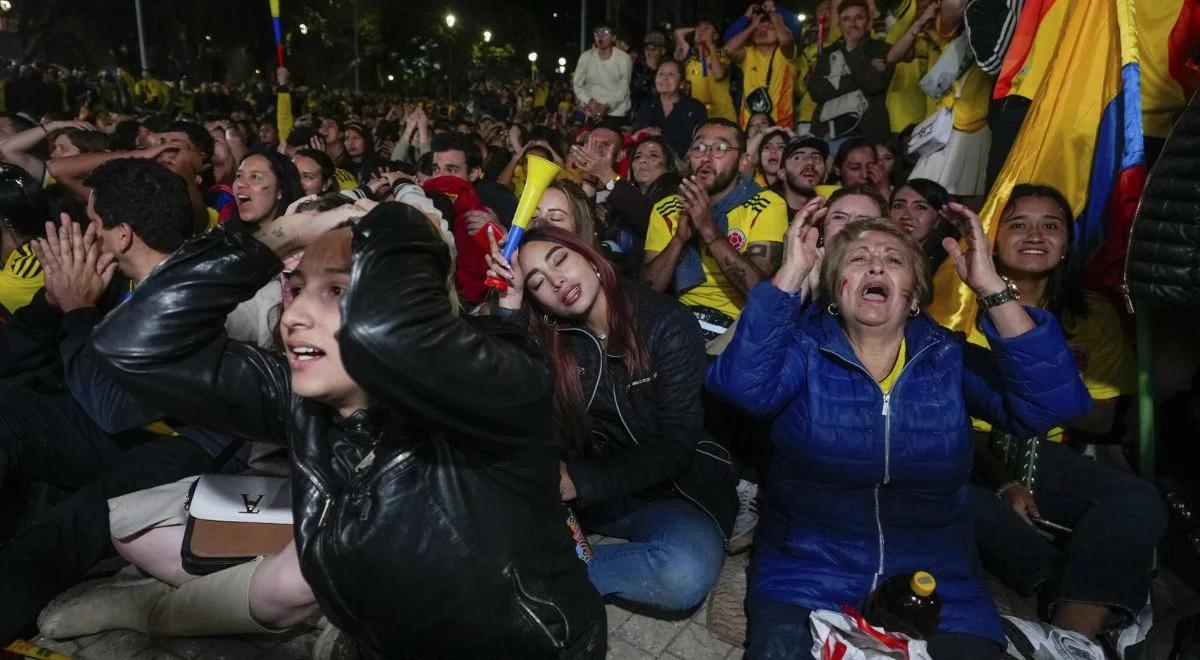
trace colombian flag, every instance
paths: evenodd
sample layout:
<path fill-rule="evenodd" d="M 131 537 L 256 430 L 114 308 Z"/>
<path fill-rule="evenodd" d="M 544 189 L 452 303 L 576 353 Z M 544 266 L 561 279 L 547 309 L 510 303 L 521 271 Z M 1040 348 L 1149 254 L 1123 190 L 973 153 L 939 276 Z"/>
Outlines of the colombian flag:
<path fill-rule="evenodd" d="M 1185 105 L 1189 84 L 1184 62 L 1198 15 L 1196 0 L 1029 0 L 1021 13 L 997 84 L 996 98 L 1007 95 L 1014 79 L 1033 71 L 1044 72 L 1016 141 L 981 212 L 985 230 L 993 241 L 998 219 L 1014 185 L 1021 183 L 1049 184 L 1061 190 L 1077 214 L 1075 239 L 1071 252 L 1072 265 L 1082 267 L 1087 285 L 1116 298 L 1132 219 L 1145 182 L 1143 103 L 1168 119 Z M 939 293 L 929 311 L 937 320 L 951 329 L 967 331 L 975 322 L 976 307 L 973 293 L 960 283 L 949 260 L 935 275 L 934 286 Z"/>

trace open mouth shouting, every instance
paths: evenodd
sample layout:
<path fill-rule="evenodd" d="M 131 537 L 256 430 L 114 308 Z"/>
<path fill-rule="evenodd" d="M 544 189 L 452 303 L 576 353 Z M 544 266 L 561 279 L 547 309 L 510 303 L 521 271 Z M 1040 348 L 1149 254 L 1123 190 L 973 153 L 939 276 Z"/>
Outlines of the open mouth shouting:
<path fill-rule="evenodd" d="M 884 282 L 869 282 L 862 288 L 861 297 L 865 302 L 876 304 L 883 304 L 887 302 L 891 294 L 889 287 Z"/>

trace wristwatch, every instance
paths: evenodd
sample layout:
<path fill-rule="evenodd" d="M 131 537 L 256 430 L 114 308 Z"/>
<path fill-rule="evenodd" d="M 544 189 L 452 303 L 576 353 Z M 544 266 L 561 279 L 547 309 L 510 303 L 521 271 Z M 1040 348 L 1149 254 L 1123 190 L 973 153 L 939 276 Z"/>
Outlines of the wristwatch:
<path fill-rule="evenodd" d="M 1020 293 L 1015 284 L 1006 277 L 1002 277 L 1007 287 L 996 293 L 977 297 L 977 302 L 979 307 L 984 310 L 988 309 L 1007 302 L 1020 299 Z"/>
<path fill-rule="evenodd" d="M 618 175 L 612 179 L 608 181 L 605 185 L 606 190 L 613 191 L 617 182 L 621 180 L 621 177 Z"/>

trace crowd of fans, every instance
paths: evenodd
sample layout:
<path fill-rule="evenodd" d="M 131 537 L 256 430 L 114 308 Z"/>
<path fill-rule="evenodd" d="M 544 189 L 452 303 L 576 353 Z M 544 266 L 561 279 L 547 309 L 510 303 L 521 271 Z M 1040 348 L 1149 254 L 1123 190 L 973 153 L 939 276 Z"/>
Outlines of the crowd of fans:
<path fill-rule="evenodd" d="M 479 83 L 457 104 L 297 86 L 281 68 L 273 85 L 165 83 L 154 77 L 23 67 L 9 71 L 0 118 L 0 376 L 0 475 L 46 481 L 62 491 L 0 544 L 0 641 L 31 631 L 65 639 L 123 627 L 159 636 L 283 631 L 321 612 L 332 624 L 330 638 L 371 657 L 605 657 L 604 597 L 672 615 L 698 606 L 717 582 L 726 555 L 754 547 L 746 604 L 749 658 L 798 658 L 812 653 L 809 613 L 859 605 L 886 578 L 919 570 L 935 575 L 942 604 L 940 629 L 927 639 L 933 659 L 1000 658 L 1006 634 L 979 569 L 1024 595 L 1040 594 L 1045 622 L 1106 645 L 1144 610 L 1165 513 L 1154 488 L 1093 450 L 1125 441 L 1135 362 L 1117 308 L 1083 286 L 1071 257 L 1074 210 L 1059 191 L 1030 180 L 1011 191 L 990 246 L 975 212 L 1008 153 L 1035 70 L 998 105 L 959 0 L 921 2 L 901 16 L 881 16 L 869 0 L 822 1 L 814 19 L 801 24 L 767 0 L 725 27 L 711 20 L 646 36 L 636 54 L 602 23 L 569 82 Z M 251 472 L 291 477 L 295 538 L 282 551 L 199 576 L 183 566 L 187 495 L 198 474 Z M 949 332 L 926 312 L 938 295 L 930 274 L 948 262 L 978 298 L 979 319 L 967 337 Z M 534 155 L 562 168 L 544 192 L 533 191 L 531 228 L 509 260 L 500 249 L 532 177 Z M 76 586 L 91 567 L 115 550 L 141 572 Z M 578 555 L 567 515 L 588 532 L 619 539 Z"/>

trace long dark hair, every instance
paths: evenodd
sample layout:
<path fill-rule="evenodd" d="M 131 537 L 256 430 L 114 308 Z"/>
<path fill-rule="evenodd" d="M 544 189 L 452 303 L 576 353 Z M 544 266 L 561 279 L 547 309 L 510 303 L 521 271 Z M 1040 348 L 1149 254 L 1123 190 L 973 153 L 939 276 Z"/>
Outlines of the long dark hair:
<path fill-rule="evenodd" d="M 930 234 L 921 242 L 925 253 L 930 259 L 932 268 L 936 271 L 949 255 L 942 244 L 943 239 L 947 237 L 959 238 L 958 233 L 950 223 L 943 220 L 942 214 L 946 206 L 950 201 L 950 195 L 943 186 L 931 180 L 916 177 L 894 188 L 890 197 L 887 212 L 890 218 L 890 208 L 900 190 L 906 187 L 910 188 L 923 198 L 938 214 L 935 225 Z"/>
<path fill-rule="evenodd" d="M 550 319 L 532 296 L 527 296 L 533 310 L 529 317 L 529 331 L 549 354 L 555 377 L 553 404 L 553 422 L 561 440 L 563 452 L 573 455 L 590 449 L 591 439 L 586 420 L 587 411 L 581 384 L 578 360 L 560 332 L 558 321 Z M 540 241 L 560 245 L 580 255 L 597 272 L 607 301 L 609 338 L 623 349 L 621 360 L 630 379 L 636 379 L 650 371 L 650 355 L 639 335 L 633 304 L 611 264 L 604 257 L 574 234 L 555 227 L 537 227 L 527 232 L 523 240 L 525 245 Z"/>
<path fill-rule="evenodd" d="M 276 177 L 279 196 L 273 212 L 273 217 L 281 217 L 292 202 L 304 196 L 299 171 L 289 158 L 275 151 L 251 151 L 241 160 L 254 156 L 259 156 L 266 159 L 272 172 Z"/>
<path fill-rule="evenodd" d="M 630 177 L 632 181 L 632 163 L 638 150 L 643 144 L 652 143 L 659 146 L 664 158 L 665 174 L 678 174 L 683 171 L 684 166 L 679 157 L 666 139 L 660 135 L 646 135 L 637 141 L 629 153 L 630 166 Z M 634 182 L 637 187 L 642 188 L 643 184 Z M 647 189 L 654 181 L 644 184 Z"/>
<path fill-rule="evenodd" d="M 1068 316 L 1075 320 L 1087 317 L 1087 307 L 1082 282 L 1081 265 L 1078 259 L 1073 258 L 1071 252 L 1075 237 L 1075 216 L 1069 203 L 1061 192 L 1053 186 L 1038 184 L 1019 184 L 1014 186 L 1007 202 L 1000 216 L 1001 220 L 1014 211 L 1018 200 L 1028 198 L 1044 198 L 1053 201 L 1062 212 L 1067 232 L 1066 257 L 1051 273 L 1048 284 L 1044 309 L 1052 314 L 1065 326 L 1064 317 Z M 1040 301 L 1029 301 L 1034 304 Z"/>
<path fill-rule="evenodd" d="M 851 137 L 842 143 L 835 155 L 833 163 L 833 170 L 837 177 L 839 183 L 841 183 L 840 169 L 844 164 L 848 157 L 853 151 L 865 148 L 871 149 L 872 155 L 875 155 L 873 144 L 865 138 L 859 137 Z"/>

